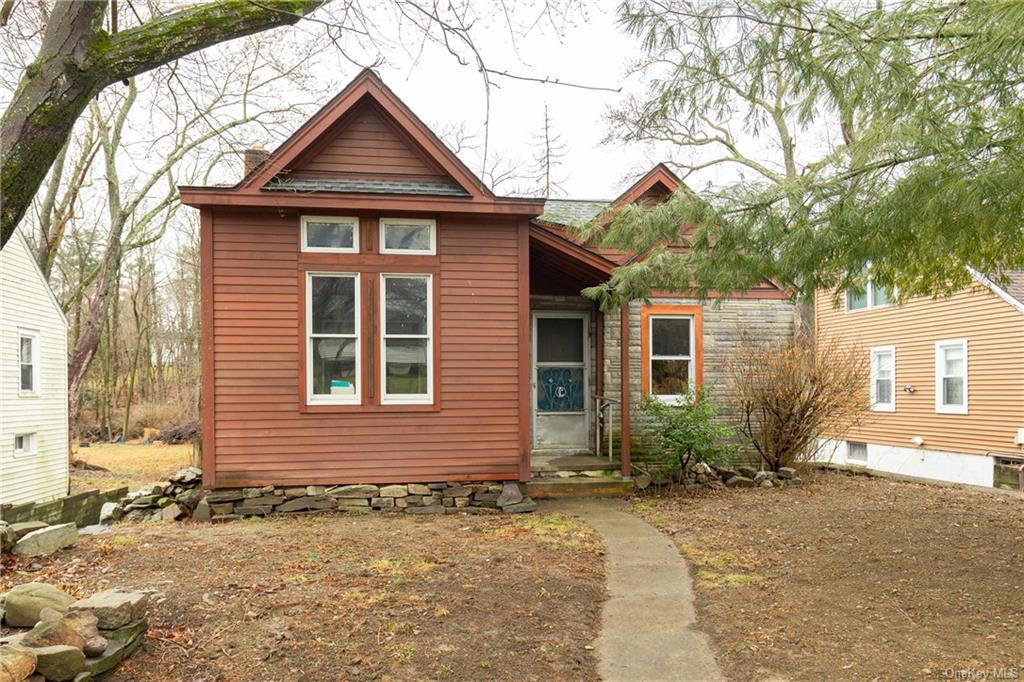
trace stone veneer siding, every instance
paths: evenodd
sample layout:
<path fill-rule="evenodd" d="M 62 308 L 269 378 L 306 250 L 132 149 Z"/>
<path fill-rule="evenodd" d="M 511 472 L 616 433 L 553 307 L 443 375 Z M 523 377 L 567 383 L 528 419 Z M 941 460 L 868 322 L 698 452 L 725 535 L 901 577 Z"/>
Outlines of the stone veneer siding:
<path fill-rule="evenodd" d="M 757 342 L 788 341 L 793 337 L 796 317 L 795 307 L 790 301 L 757 299 L 731 299 L 703 303 L 703 371 L 704 385 L 711 390 L 722 407 L 721 415 L 724 422 L 734 422 L 737 414 L 730 406 L 731 392 L 726 378 L 725 365 L 744 338 Z M 650 421 L 639 408 L 642 399 L 641 380 L 641 356 L 640 301 L 630 304 L 630 369 L 631 397 L 631 459 L 641 462 L 648 458 L 649 439 L 645 437 Z M 611 398 L 620 398 L 621 354 L 620 314 L 617 310 L 606 317 L 604 328 L 605 342 L 605 394 Z M 696 299 L 651 298 L 650 304 L 701 305 Z M 758 456 L 748 447 L 735 460 L 759 464 Z M 617 456 L 620 442 L 619 430 L 620 418 L 617 412 L 615 419 L 614 445 Z"/>

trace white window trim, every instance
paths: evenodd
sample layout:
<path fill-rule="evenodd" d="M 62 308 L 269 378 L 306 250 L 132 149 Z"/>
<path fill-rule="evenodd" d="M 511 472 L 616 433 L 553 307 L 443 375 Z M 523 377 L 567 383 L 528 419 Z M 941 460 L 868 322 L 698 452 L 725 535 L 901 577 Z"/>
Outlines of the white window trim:
<path fill-rule="evenodd" d="M 325 272 L 306 272 L 305 329 L 306 369 L 306 397 L 307 405 L 361 405 L 362 388 L 361 317 L 361 282 L 359 273 Z M 313 338 L 320 338 L 351 338 L 351 335 L 335 334 L 319 334 L 314 337 L 312 330 L 312 281 L 313 277 L 345 277 L 354 279 L 355 306 L 354 307 L 355 323 L 354 327 L 356 344 L 355 361 L 355 391 L 353 395 L 314 395 L 313 390 L 313 373 L 314 357 Z"/>
<path fill-rule="evenodd" d="M 873 281 L 869 280 L 864 288 L 868 299 L 865 308 L 851 309 L 850 304 L 849 289 L 844 291 L 845 313 L 856 313 L 874 309 L 881 309 L 891 307 L 896 304 L 891 300 L 887 303 L 881 304 L 875 304 L 875 289 Z M 890 293 L 891 299 L 895 298 L 897 294 L 897 290 L 894 286 Z"/>
<path fill-rule="evenodd" d="M 687 395 L 677 394 L 653 394 L 653 360 L 685 360 L 689 363 L 688 372 L 688 378 L 691 396 L 695 388 L 695 369 L 696 365 L 694 353 L 695 347 L 695 316 L 691 314 L 653 314 L 648 316 L 648 344 L 647 373 L 648 377 L 647 394 L 662 403 L 673 405 L 677 404 L 680 399 L 687 398 Z M 684 318 L 689 319 L 689 327 L 690 337 L 689 342 L 690 354 L 686 356 L 678 356 L 658 355 L 654 354 L 654 339 L 653 324 L 656 319 L 677 319 Z"/>
<path fill-rule="evenodd" d="M 435 219 L 425 219 L 381 218 L 379 221 L 379 235 L 380 253 L 384 254 L 403 255 L 436 255 L 437 249 L 437 225 Z M 417 249 L 390 249 L 385 246 L 386 242 L 385 237 L 386 226 L 391 223 L 410 225 L 421 225 L 430 227 L 430 248 L 425 250 Z"/>
<path fill-rule="evenodd" d="M 28 432 L 26 433 L 19 433 L 15 435 L 12 441 L 12 445 L 16 442 L 17 438 L 27 439 L 29 448 L 24 448 L 19 449 L 14 445 L 13 455 L 16 457 L 34 455 L 38 453 L 38 443 L 37 432 Z"/>
<path fill-rule="evenodd" d="M 891 346 L 870 347 L 871 378 L 870 393 L 871 402 L 870 409 L 877 412 L 896 412 L 896 353 L 895 346 Z M 888 403 L 882 403 L 877 401 L 877 378 L 875 372 L 875 356 L 887 353 L 891 355 L 891 376 L 890 381 L 892 385 L 891 394 L 892 402 Z"/>
<path fill-rule="evenodd" d="M 868 444 L 854 441 L 846 441 L 846 463 L 858 466 L 866 466 L 868 462 Z M 864 446 L 864 458 L 862 459 L 852 457 L 851 453 L 853 449 L 851 446 L 855 444 Z"/>
<path fill-rule="evenodd" d="M 360 231 L 359 218 L 352 216 L 333 216 L 303 215 L 300 219 L 300 248 L 301 252 L 338 253 L 359 253 L 360 241 Z M 341 223 L 350 222 L 353 226 L 353 246 L 349 248 L 333 247 L 315 247 L 307 245 L 307 225 L 308 221 L 321 222 L 334 222 Z"/>
<path fill-rule="evenodd" d="M 942 414 L 968 414 L 969 393 L 968 388 L 969 360 L 967 339 L 938 340 L 935 345 L 935 412 Z M 961 346 L 963 353 L 963 397 L 964 401 L 962 405 L 948 405 L 943 402 L 943 388 L 942 383 L 945 378 L 943 348 Z"/>
<path fill-rule="evenodd" d="M 19 397 L 37 397 L 41 395 L 41 381 L 40 334 L 38 331 L 18 328 L 17 333 L 17 347 L 16 351 L 18 372 L 18 393 Z M 33 386 L 32 390 L 25 390 L 21 388 L 21 342 L 22 338 L 30 338 L 32 341 L 32 356 Z"/>
<path fill-rule="evenodd" d="M 380 324 L 379 353 L 379 372 L 381 404 L 386 405 L 406 404 L 410 405 L 433 404 L 434 398 L 435 369 L 434 364 L 434 296 L 433 275 L 429 273 L 382 273 L 380 278 L 379 295 Z M 388 278 L 395 279 L 403 278 L 426 279 L 427 283 L 427 346 L 426 350 L 427 370 L 427 394 L 389 394 L 387 390 L 386 373 L 387 369 L 386 340 L 390 338 L 400 338 L 421 339 L 424 335 L 387 334 L 386 282 Z"/>

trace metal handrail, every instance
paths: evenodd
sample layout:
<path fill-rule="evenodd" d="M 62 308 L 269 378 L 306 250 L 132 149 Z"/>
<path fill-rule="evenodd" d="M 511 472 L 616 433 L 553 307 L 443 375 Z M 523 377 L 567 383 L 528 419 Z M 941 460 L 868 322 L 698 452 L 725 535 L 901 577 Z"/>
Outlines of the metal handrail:
<path fill-rule="evenodd" d="M 608 410 L 608 416 L 605 422 L 608 446 L 608 456 L 609 462 L 613 461 L 613 443 L 614 409 L 615 405 L 621 405 L 621 400 L 604 396 L 595 395 L 594 426 L 595 450 L 595 454 L 600 455 L 601 449 L 601 435 L 600 431 L 601 419 L 606 409 Z"/>

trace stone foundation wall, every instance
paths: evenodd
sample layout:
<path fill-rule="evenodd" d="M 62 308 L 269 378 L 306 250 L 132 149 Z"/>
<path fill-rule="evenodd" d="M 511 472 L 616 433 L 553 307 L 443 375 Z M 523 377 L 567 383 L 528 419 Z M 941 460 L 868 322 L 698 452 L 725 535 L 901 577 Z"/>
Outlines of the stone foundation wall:
<path fill-rule="evenodd" d="M 524 512 L 534 511 L 537 504 L 525 494 L 525 486 L 516 481 L 480 481 L 476 482 L 419 483 L 373 485 L 369 484 L 326 486 L 318 485 L 285 487 L 281 486 L 267 486 L 256 488 L 220 489 L 209 491 L 196 507 L 191 519 L 199 521 L 224 521 L 249 516 L 266 516 L 270 514 L 333 510 L 356 512 L 385 511 L 416 514 Z"/>

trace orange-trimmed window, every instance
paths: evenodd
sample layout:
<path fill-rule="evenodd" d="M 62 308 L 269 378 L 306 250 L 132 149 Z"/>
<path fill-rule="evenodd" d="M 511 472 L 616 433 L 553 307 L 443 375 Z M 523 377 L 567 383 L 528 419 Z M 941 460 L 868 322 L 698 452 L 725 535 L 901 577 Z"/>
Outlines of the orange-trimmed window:
<path fill-rule="evenodd" d="M 642 390 L 645 396 L 652 396 L 664 402 L 673 403 L 689 395 L 702 384 L 702 307 L 694 305 L 662 304 L 642 306 L 641 313 Z"/>

